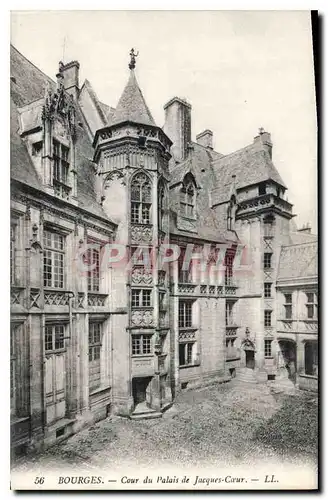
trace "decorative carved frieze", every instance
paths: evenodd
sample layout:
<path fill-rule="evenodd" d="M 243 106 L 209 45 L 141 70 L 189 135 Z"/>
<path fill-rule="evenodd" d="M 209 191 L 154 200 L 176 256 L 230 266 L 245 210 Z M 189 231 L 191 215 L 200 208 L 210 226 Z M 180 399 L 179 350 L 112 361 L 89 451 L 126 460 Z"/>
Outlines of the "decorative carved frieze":
<path fill-rule="evenodd" d="M 219 296 L 223 296 L 224 294 L 224 287 L 222 285 L 218 285 L 220 286 L 217 286 L 217 295 Z"/>
<path fill-rule="evenodd" d="M 179 293 L 188 294 L 194 294 L 195 290 L 197 285 L 195 284 L 191 284 L 181 283 L 183 284 L 178 284 L 178 291 Z"/>
<path fill-rule="evenodd" d="M 268 337 L 272 337 L 274 336 L 273 331 L 273 327 L 265 327 L 264 332 L 265 336 Z"/>
<path fill-rule="evenodd" d="M 227 328 L 226 326 L 226 337 L 236 337 L 237 335 L 237 327 L 228 326 Z"/>
<path fill-rule="evenodd" d="M 180 330 L 179 333 L 179 341 L 194 340 L 196 339 L 196 331 L 194 330 Z"/>
<path fill-rule="evenodd" d="M 50 86 L 46 89 L 45 102 L 42 111 L 42 120 L 44 121 L 48 120 L 52 122 L 55 118 L 57 114 L 63 119 L 68 130 L 73 139 L 75 138 L 76 130 L 76 115 L 73 97 L 66 92 L 64 88 L 63 84 L 60 84 L 58 89 L 54 92 L 51 91 Z"/>
<path fill-rule="evenodd" d="M 149 309 L 135 310 L 137 309 L 132 310 L 131 315 L 131 322 L 132 326 L 139 326 L 150 327 L 154 326 L 153 310 L 154 309 L 150 308 Z"/>
<path fill-rule="evenodd" d="M 40 296 L 40 290 L 38 289 L 31 289 L 30 292 L 30 308 L 35 307 L 40 308 L 39 302 Z"/>
<path fill-rule="evenodd" d="M 104 307 L 106 302 L 107 294 L 92 293 L 88 293 L 87 301 L 88 305 L 88 306 L 95 307 Z"/>
<path fill-rule="evenodd" d="M 200 285 L 200 294 L 205 295 L 207 294 L 207 285 Z"/>
<path fill-rule="evenodd" d="M 108 174 L 106 176 L 104 180 L 104 187 L 105 191 L 109 187 L 111 182 L 114 180 L 121 180 L 121 182 L 124 186 L 126 184 L 125 179 L 125 177 L 123 171 L 121 170 L 115 169 L 117 170 L 114 170 Z"/>
<path fill-rule="evenodd" d="M 150 285 L 154 282 L 153 281 L 152 271 L 143 266 L 134 266 L 132 270 L 131 279 L 132 286 L 133 285 Z"/>
<path fill-rule="evenodd" d="M 52 306 L 52 305 L 59 306 L 67 306 L 69 303 L 69 296 L 67 292 L 61 291 L 45 291 L 44 294 L 44 301 L 45 305 L 49 305 Z"/>
<path fill-rule="evenodd" d="M 212 285 L 210 285 L 209 288 L 209 295 L 215 295 L 216 289 L 216 287 Z"/>
<path fill-rule="evenodd" d="M 304 321 L 305 330 L 311 332 L 317 332 L 318 328 L 318 324 L 317 320 L 306 320 L 308 321 Z"/>
<path fill-rule="evenodd" d="M 236 296 L 237 292 L 237 287 L 235 286 L 225 286 L 225 295 L 228 296 Z"/>
<path fill-rule="evenodd" d="M 149 243 L 152 241 L 152 237 L 153 231 L 152 226 L 139 224 L 138 225 L 134 224 L 132 225 L 131 226 L 131 239 L 132 243 Z"/>
<path fill-rule="evenodd" d="M 77 308 L 84 308 L 85 294 L 83 293 L 78 293 L 77 300 Z"/>
<path fill-rule="evenodd" d="M 10 301 L 11 305 L 15 305 L 15 304 L 19 305 L 23 305 L 23 298 L 22 293 L 23 289 L 18 287 L 11 287 L 10 294 Z"/>

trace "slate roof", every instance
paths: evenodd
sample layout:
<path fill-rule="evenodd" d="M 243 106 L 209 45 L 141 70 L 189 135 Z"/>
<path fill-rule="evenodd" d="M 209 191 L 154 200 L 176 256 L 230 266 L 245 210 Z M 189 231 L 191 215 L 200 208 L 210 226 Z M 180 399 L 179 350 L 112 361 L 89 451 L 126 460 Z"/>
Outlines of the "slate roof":
<path fill-rule="evenodd" d="M 131 121 L 147 125 L 157 126 L 156 125 L 138 84 L 134 71 L 130 69 L 130 74 L 129 79 L 120 98 L 116 108 L 111 117 L 111 125 L 112 125 L 126 121 Z"/>
<path fill-rule="evenodd" d="M 217 207 L 214 211 L 210 206 L 210 193 L 216 181 L 215 173 L 213 169 L 212 162 L 222 156 L 221 154 L 209 149 L 192 141 L 189 151 L 189 155 L 187 159 L 179 164 L 175 164 L 174 160 L 170 162 L 170 168 L 171 180 L 170 184 L 171 190 L 170 195 L 171 197 L 170 204 L 172 208 L 172 214 L 175 214 L 171 219 L 171 234 L 200 238 L 205 240 L 218 242 L 227 241 L 238 241 L 235 231 L 227 230 L 226 211 L 226 206 L 222 205 L 222 209 Z M 198 189 L 196 209 L 197 209 L 197 222 L 196 220 L 197 233 L 188 233 L 177 228 L 176 224 L 176 212 L 178 210 L 179 200 L 174 188 L 178 183 L 182 182 L 184 177 L 189 172 L 194 176 Z"/>
<path fill-rule="evenodd" d="M 257 144 L 251 144 L 230 154 L 213 161 L 213 168 L 215 172 L 216 180 L 215 187 L 213 190 L 213 202 L 220 203 L 228 200 L 232 179 L 232 175 L 236 176 L 235 182 L 237 190 L 247 186 L 271 179 L 286 189 L 286 187 L 280 175 L 274 165 L 270 157 L 269 153 Z"/>
<path fill-rule="evenodd" d="M 287 281 L 298 280 L 304 278 L 312 278 L 317 279 L 318 275 L 318 248 L 317 241 L 284 246 L 281 249 L 277 278 L 277 281 Z"/>
<path fill-rule="evenodd" d="M 312 234 L 306 232 L 296 231 L 290 233 L 290 243 L 293 244 L 297 244 L 308 243 L 317 241 L 317 235 Z"/>
<path fill-rule="evenodd" d="M 11 45 L 11 115 L 10 120 L 11 130 L 11 178 L 43 191 L 42 183 L 37 173 L 24 142 L 19 134 L 19 108 L 44 97 L 47 81 L 53 91 L 57 88 L 55 82 L 37 68 L 15 48 Z M 93 155 L 92 144 L 87 132 L 87 126 L 80 108 L 76 105 L 77 120 L 82 126 L 77 127 L 76 163 L 77 169 L 77 183 L 79 207 L 84 209 L 97 216 L 109 219 L 96 199 L 92 159 Z"/>

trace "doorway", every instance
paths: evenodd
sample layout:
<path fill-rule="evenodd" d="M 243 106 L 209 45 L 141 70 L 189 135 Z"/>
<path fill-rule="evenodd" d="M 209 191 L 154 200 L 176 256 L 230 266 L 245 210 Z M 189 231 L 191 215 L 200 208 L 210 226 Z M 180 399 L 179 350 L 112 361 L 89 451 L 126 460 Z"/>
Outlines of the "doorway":
<path fill-rule="evenodd" d="M 288 377 L 294 383 L 296 382 L 297 360 L 296 350 L 296 346 L 295 342 L 287 340 L 279 340 L 279 345 L 280 351 L 279 355 L 280 359 L 279 362 L 279 366 L 283 365 L 287 371 Z"/>
<path fill-rule="evenodd" d="M 254 369 L 255 367 L 255 354 L 253 350 L 245 350 L 246 362 L 246 368 Z"/>
<path fill-rule="evenodd" d="M 147 401 L 147 395 L 148 389 L 151 379 L 151 377 L 141 377 L 139 378 L 133 378 L 132 381 L 132 387 L 134 402 L 135 406 L 142 403 L 146 403 Z"/>

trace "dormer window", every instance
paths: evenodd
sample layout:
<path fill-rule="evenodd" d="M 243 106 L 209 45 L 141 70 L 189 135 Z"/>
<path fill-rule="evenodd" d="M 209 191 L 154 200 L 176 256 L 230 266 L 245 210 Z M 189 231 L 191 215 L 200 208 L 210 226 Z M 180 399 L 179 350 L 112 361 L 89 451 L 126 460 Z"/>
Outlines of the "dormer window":
<path fill-rule="evenodd" d="M 187 176 L 180 190 L 180 211 L 181 215 L 192 218 L 195 217 L 195 206 L 196 192 L 195 185 L 191 176 Z"/>
<path fill-rule="evenodd" d="M 68 185 L 69 165 L 69 148 L 64 145 L 57 140 L 53 140 L 53 182 L 55 194 L 63 198 L 68 199 L 70 188 Z"/>

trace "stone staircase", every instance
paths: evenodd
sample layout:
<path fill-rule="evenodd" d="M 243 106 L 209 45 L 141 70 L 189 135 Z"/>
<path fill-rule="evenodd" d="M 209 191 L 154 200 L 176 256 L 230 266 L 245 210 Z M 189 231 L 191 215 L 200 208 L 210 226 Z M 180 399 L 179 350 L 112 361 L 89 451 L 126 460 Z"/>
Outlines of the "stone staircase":
<path fill-rule="evenodd" d="M 258 383 L 253 369 L 247 368 L 239 368 L 238 372 L 237 370 L 236 380 L 239 382 L 247 384 L 256 384 Z"/>
<path fill-rule="evenodd" d="M 162 413 L 161 411 L 157 411 L 148 407 L 145 401 L 144 403 L 139 403 L 135 408 L 133 412 L 130 416 L 130 419 L 135 420 L 149 419 L 160 418 L 162 417 Z"/>

